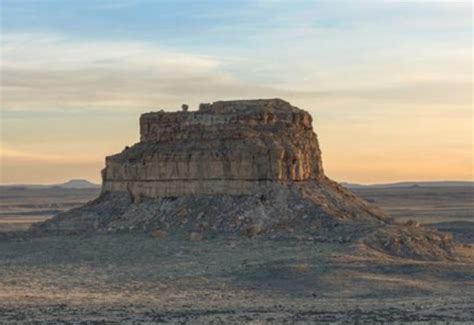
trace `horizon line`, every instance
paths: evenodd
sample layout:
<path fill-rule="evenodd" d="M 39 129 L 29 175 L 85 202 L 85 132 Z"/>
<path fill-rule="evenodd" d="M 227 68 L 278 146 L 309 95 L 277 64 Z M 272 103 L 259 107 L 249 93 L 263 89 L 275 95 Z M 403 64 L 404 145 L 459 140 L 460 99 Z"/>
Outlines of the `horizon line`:
<path fill-rule="evenodd" d="M 392 185 L 408 183 L 474 183 L 474 179 L 435 179 L 431 180 L 400 180 L 388 182 L 372 183 L 366 183 L 347 181 L 346 180 L 342 181 L 332 180 L 340 184 L 344 184 L 365 186 L 388 185 Z M 84 178 L 72 178 L 61 182 L 43 183 L 6 183 L 0 182 L 0 186 L 49 186 L 60 185 L 72 181 L 86 181 L 94 185 L 101 186 L 103 182 L 97 183 Z"/>

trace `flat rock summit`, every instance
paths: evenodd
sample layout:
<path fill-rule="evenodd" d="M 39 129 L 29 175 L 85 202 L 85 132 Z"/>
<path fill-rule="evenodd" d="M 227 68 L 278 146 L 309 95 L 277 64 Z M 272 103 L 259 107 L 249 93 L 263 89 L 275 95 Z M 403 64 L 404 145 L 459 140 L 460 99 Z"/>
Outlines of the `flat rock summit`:
<path fill-rule="evenodd" d="M 239 236 L 267 236 L 272 239 L 285 238 L 313 241 L 333 241 L 344 242 L 380 254 L 422 259 L 454 259 L 454 245 L 450 237 L 412 223 L 401 225 L 392 221 L 379 209 L 358 198 L 351 192 L 324 175 L 321 152 L 310 114 L 281 99 L 252 100 L 218 101 L 211 104 L 201 104 L 197 111 L 188 111 L 184 104 L 182 111 L 144 113 L 140 119 L 140 141 L 119 153 L 106 158 L 106 166 L 102 172 L 102 192 L 99 198 L 83 206 L 58 215 L 52 219 L 34 227 L 34 231 L 76 233 L 99 232 L 144 231 L 154 236 L 183 235 L 192 240 L 201 240 L 216 235 Z"/>
<path fill-rule="evenodd" d="M 250 194 L 271 183 L 286 183 L 316 180 L 324 177 L 318 141 L 312 129 L 312 118 L 308 113 L 293 106 L 282 100 L 221 101 L 210 104 L 201 104 L 198 111 L 144 113 L 140 119 L 140 143 L 106 159 L 106 167 L 103 172 L 103 183 L 104 191 L 117 192 L 129 192 L 136 201 L 142 197 L 155 197 L 191 195 L 209 195 L 220 194 L 239 195 Z"/>

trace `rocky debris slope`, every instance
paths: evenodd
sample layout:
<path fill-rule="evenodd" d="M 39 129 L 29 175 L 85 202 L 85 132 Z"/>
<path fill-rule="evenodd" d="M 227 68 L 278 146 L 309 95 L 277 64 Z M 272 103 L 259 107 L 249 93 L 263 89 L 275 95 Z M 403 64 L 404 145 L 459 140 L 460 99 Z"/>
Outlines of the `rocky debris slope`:
<path fill-rule="evenodd" d="M 413 225 L 407 224 L 405 225 L 394 225 L 381 227 L 362 240 L 368 247 L 380 252 L 395 256 L 416 259 L 440 260 L 453 259 L 456 254 L 456 248 L 451 235 L 447 234 L 443 234 L 434 230 Z"/>
<path fill-rule="evenodd" d="M 340 236 L 335 236 L 336 230 L 345 238 L 352 235 L 356 223 L 361 229 L 369 229 L 385 224 L 384 218 L 380 211 L 357 198 L 352 193 L 326 178 L 319 182 L 287 184 L 269 184 L 264 190 L 248 195 L 221 195 L 203 196 L 187 195 L 178 197 L 148 198 L 133 204 L 133 198 L 126 193 L 108 192 L 85 206 L 65 213 L 41 226 L 51 230 L 72 232 L 95 231 L 110 232 L 128 230 L 140 230 L 151 232 L 158 230 L 169 232 L 201 233 L 205 236 L 211 236 L 215 233 L 240 234 L 249 236 L 260 235 L 303 236 L 325 240 L 338 240 Z"/>
<path fill-rule="evenodd" d="M 280 99 L 265 100 L 229 101 L 201 105 L 197 112 L 186 111 L 170 113 L 161 112 L 143 114 L 140 120 L 140 142 L 116 155 L 107 157 L 103 177 L 102 193 L 100 197 L 82 207 L 71 210 L 35 227 L 36 231 L 77 233 L 92 232 L 143 231 L 161 237 L 171 234 L 184 233 L 192 240 L 199 240 L 218 234 L 229 234 L 249 236 L 289 237 L 313 241 L 363 242 L 367 247 L 396 256 L 426 259 L 444 259 L 453 257 L 452 241 L 435 232 L 411 226 L 393 225 L 379 209 L 370 205 L 324 175 L 318 140 L 312 128 L 312 120 L 309 114 Z"/>

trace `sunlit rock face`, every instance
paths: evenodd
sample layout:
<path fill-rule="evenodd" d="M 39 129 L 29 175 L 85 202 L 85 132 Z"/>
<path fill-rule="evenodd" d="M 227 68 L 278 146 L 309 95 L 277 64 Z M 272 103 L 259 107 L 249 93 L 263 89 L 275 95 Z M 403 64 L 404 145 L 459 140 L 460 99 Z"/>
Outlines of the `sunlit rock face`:
<path fill-rule="evenodd" d="M 160 112 L 142 114 L 140 121 L 140 142 L 118 154 L 106 158 L 106 167 L 103 171 L 103 191 L 99 197 L 83 206 L 57 215 L 51 219 L 34 227 L 34 231 L 75 233 L 137 231 L 174 235 L 188 234 L 191 240 L 219 235 L 264 236 L 271 238 L 293 238 L 315 242 L 333 241 L 356 244 L 363 254 L 369 253 L 430 260 L 448 260 L 456 257 L 452 240 L 439 233 L 414 226 L 393 224 L 381 210 L 370 205 L 324 175 L 317 137 L 312 128 L 312 120 L 310 114 L 279 99 L 262 100 L 221 101 L 210 104 L 201 104 L 198 111 Z"/>
<path fill-rule="evenodd" d="M 198 111 L 156 112 L 143 114 L 140 119 L 140 142 L 118 154 L 106 158 L 106 167 L 103 171 L 103 192 L 129 192 L 134 197 L 160 197 L 167 196 L 224 194 L 237 195 L 249 194 L 271 183 L 301 182 L 320 179 L 324 177 L 318 141 L 312 127 L 312 119 L 309 113 L 279 99 L 256 100 L 220 101 L 209 104 L 201 104 Z"/>

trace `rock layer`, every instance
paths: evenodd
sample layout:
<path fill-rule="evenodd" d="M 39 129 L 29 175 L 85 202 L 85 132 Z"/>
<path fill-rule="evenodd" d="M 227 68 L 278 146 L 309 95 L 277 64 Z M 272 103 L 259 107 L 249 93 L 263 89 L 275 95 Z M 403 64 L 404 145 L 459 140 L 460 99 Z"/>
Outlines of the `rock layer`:
<path fill-rule="evenodd" d="M 210 104 L 201 104 L 198 111 L 166 112 L 156 112 L 143 114 L 140 119 L 140 142 L 118 154 L 106 158 L 106 167 L 103 171 L 103 191 L 130 192 L 134 198 L 147 197 L 178 196 L 190 194 L 199 195 L 227 194 L 240 195 L 252 193 L 272 182 L 287 182 L 316 180 L 324 176 L 317 137 L 312 128 L 312 119 L 310 114 L 279 99 L 263 100 L 221 101 Z"/>
<path fill-rule="evenodd" d="M 373 252 L 418 259 L 449 259 L 454 257 L 454 245 L 450 238 L 436 232 L 411 225 L 394 224 L 378 209 L 370 205 L 324 175 L 317 137 L 312 128 L 312 120 L 309 114 L 280 99 L 269 100 L 223 101 L 201 105 L 198 111 L 169 113 L 161 112 L 143 114 L 140 120 L 140 142 L 118 154 L 106 158 L 106 167 L 103 171 L 103 185 L 101 197 L 81 207 L 61 214 L 33 228 L 38 231 L 75 233 L 129 231 L 144 231 L 156 236 L 187 234 L 188 238 L 194 240 L 216 235 L 227 235 L 292 237 L 300 240 L 354 243 Z"/>

